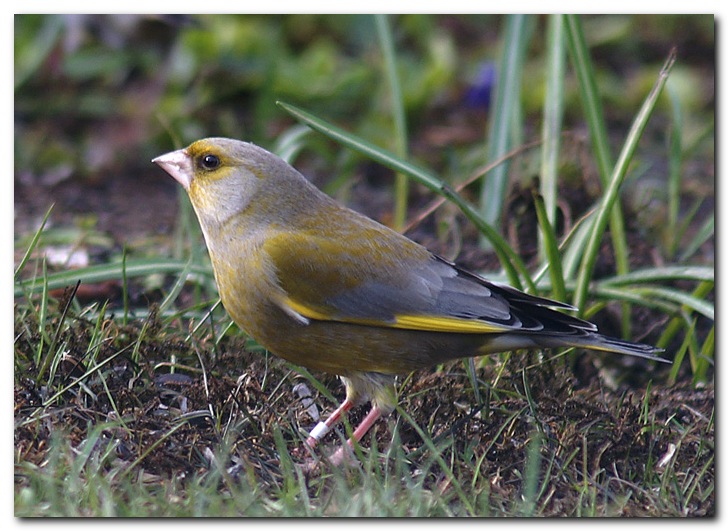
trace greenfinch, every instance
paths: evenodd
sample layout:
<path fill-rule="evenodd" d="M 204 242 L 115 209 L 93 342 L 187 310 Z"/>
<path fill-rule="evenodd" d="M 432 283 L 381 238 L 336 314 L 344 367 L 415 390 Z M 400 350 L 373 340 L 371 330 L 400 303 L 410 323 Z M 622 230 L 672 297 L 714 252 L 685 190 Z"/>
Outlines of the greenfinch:
<path fill-rule="evenodd" d="M 439 257 L 408 238 L 344 206 L 317 189 L 306 178 L 279 157 L 251 143 L 225 138 L 207 138 L 153 160 L 185 188 L 198 218 L 207 245 L 222 303 L 236 324 L 269 351 L 297 365 L 341 376 L 346 388 L 346 400 L 325 420 L 314 427 L 306 441 L 313 448 L 346 411 L 369 400 L 372 407 L 348 442 L 358 441 L 380 417 L 390 413 L 396 405 L 395 376 L 450 360 L 519 349 L 577 347 L 666 361 L 656 355 L 661 349 L 600 335 L 595 325 L 562 312 L 575 309 L 566 304 L 521 292 L 508 286 L 490 282 Z M 340 462 L 342 449 L 333 456 Z"/>

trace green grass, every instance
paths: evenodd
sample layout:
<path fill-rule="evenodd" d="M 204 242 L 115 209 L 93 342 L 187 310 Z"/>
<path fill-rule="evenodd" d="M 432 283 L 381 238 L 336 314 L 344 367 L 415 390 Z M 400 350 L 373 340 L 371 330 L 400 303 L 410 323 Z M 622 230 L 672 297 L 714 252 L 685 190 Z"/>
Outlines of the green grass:
<path fill-rule="evenodd" d="M 458 362 L 402 381 L 400 406 L 357 451 L 358 462 L 346 469 L 323 467 L 307 478 L 297 465 L 303 458 L 290 454 L 301 445 L 303 427 L 312 425 L 291 388 L 302 381 L 314 390 L 332 388 L 340 398 L 341 390 L 333 379 L 319 383 L 309 375 L 301 381 L 289 365 L 259 353 L 240 359 L 238 335 L 213 336 L 225 322 L 197 328 L 179 325 L 180 317 L 151 316 L 125 326 L 100 311 L 94 320 L 91 308 L 83 308 L 83 316 L 69 315 L 63 332 L 64 352 L 74 352 L 88 340 L 90 352 L 76 358 L 87 370 L 71 364 L 72 355 L 64 354 L 56 364 L 56 377 L 32 379 L 23 336 L 16 343 L 16 360 L 26 377 L 16 385 L 16 395 L 15 516 L 478 516 L 621 515 L 672 516 L 710 514 L 714 487 L 712 391 L 657 384 L 625 394 L 597 387 L 575 390 L 570 371 L 556 360 L 540 360 L 530 366 L 522 355 L 477 369 L 477 381 L 486 400 L 477 408 L 468 376 Z M 194 382 L 189 388 L 159 385 L 159 378 L 177 373 L 188 375 Z M 315 403 L 330 410 L 338 399 L 319 394 Z M 323 450 L 328 453 L 345 435 L 327 438 Z M 139 349 L 138 365 L 130 365 L 135 347 Z M 191 322 L 205 322 L 205 316 L 191 314 Z M 189 400 L 185 410 L 179 399 Z"/>
<path fill-rule="evenodd" d="M 683 178 L 685 165 L 704 156 L 713 134 L 696 133 L 679 88 L 670 88 L 674 57 L 665 53 L 663 68 L 628 109 L 616 143 L 589 44 L 588 18 L 548 16 L 548 41 L 539 41 L 541 23 L 533 17 L 511 18 L 502 45 L 518 47 L 513 79 L 504 79 L 500 95 L 533 94 L 521 56 L 537 44 L 546 97 L 537 100 L 536 119 L 517 97 L 482 126 L 484 138 L 458 151 L 446 147 L 437 156 L 452 161 L 443 169 L 430 169 L 431 158 L 407 154 L 420 122 L 406 75 L 418 62 L 395 45 L 402 31 L 442 52 L 426 17 L 367 17 L 378 38 L 377 67 L 387 81 L 387 105 L 375 98 L 362 105 L 369 78 L 328 43 L 294 58 L 281 43 L 273 19 L 227 21 L 212 17 L 181 33 L 177 83 L 185 79 L 184 63 L 211 62 L 191 91 L 213 107 L 226 103 L 214 85 L 215 49 L 226 58 L 236 80 L 245 70 L 222 52 L 225 35 L 236 40 L 240 54 L 276 50 L 287 70 L 276 78 L 272 61 L 255 63 L 253 79 L 275 78 L 274 90 L 251 83 L 257 124 L 266 116 L 294 119 L 277 133 L 277 151 L 295 164 L 305 153 L 342 172 L 334 184 L 344 191 L 364 160 L 384 165 L 396 174 L 394 225 L 402 227 L 404 213 L 425 224 L 435 218 L 461 228 L 463 246 L 486 238 L 501 269 L 492 275 L 517 287 L 578 304 L 582 314 L 617 334 L 666 348 L 672 367 L 638 364 L 572 352 L 509 353 L 468 364 L 455 362 L 400 378 L 398 410 L 365 437 L 350 468 L 334 469 L 325 464 L 308 476 L 299 467 L 309 457 L 300 451 L 305 434 L 316 422 L 295 387 L 304 383 L 320 413 L 330 412 L 343 397 L 338 379 L 295 367 L 272 356 L 238 330 L 221 307 L 193 212 L 181 193 L 179 216 L 166 253 L 126 245 L 103 261 L 75 271 L 52 267 L 42 256 L 48 244 L 89 242 L 90 232 L 69 233 L 46 222 L 55 214 L 48 210 L 38 230 L 17 238 L 14 278 L 14 507 L 16 516 L 697 516 L 715 515 L 713 368 L 714 360 L 714 264 L 699 253 L 715 237 L 711 195 L 687 205 L 680 192 L 693 184 Z M 586 178 L 569 174 L 566 151 L 575 140 L 561 131 L 567 116 L 589 128 L 589 151 L 601 189 L 569 224 L 565 206 Z M 524 183 L 527 208 L 507 212 L 508 201 L 481 188 L 483 173 L 509 175 L 502 163 L 489 172 L 476 171 L 511 149 L 506 159 L 514 173 L 529 162 L 542 169 L 540 186 Z M 55 19 L 32 19 L 42 30 L 33 50 L 19 32 L 15 58 L 29 58 L 16 75 L 16 93 L 32 85 L 59 31 Z M 628 189 L 645 175 L 643 159 L 667 160 L 666 192 L 642 209 L 659 219 L 638 225 Z M 164 131 L 178 143 L 205 122 L 172 85 L 164 96 Z M 80 300 L 80 286 L 110 281 L 121 290 L 112 300 Z M 364 411 L 356 410 L 350 421 L 325 439 L 318 455 L 330 453 Z M 326 91 L 327 53 L 348 69 L 331 92 Z M 513 235 L 521 225 L 533 233 L 536 251 L 526 256 Z M 654 119 L 671 132 L 659 153 L 649 138 Z M 534 131 L 525 124 L 542 119 L 543 142 L 517 149 Z M 439 208 L 422 215 L 410 198 L 443 198 Z M 434 60 L 426 64 L 434 100 L 440 78 Z M 25 145 L 15 157 L 22 168 L 31 157 Z M 478 176 L 474 184 L 462 185 L 461 174 Z M 611 256 L 615 266 L 598 269 Z M 350 120 L 350 108 L 365 116 Z M 660 261 L 645 259 L 645 248 Z M 89 82 L 80 69 L 78 83 Z"/>

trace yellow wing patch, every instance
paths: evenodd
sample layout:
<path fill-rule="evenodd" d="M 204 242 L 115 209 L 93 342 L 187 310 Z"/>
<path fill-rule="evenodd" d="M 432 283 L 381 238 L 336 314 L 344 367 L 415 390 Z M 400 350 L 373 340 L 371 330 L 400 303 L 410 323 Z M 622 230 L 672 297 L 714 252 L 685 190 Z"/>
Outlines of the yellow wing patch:
<path fill-rule="evenodd" d="M 404 315 L 400 316 L 396 316 L 396 324 L 390 326 L 397 328 L 438 332 L 465 333 L 497 333 L 512 330 L 507 327 L 496 325 L 485 321 L 461 319 L 452 317 L 433 316 L 421 315 Z"/>
<path fill-rule="evenodd" d="M 287 296 L 282 303 L 286 305 L 291 309 L 302 316 L 310 319 L 321 320 L 323 321 L 328 320 L 332 320 L 330 315 L 325 314 L 319 311 L 312 308 L 299 303 Z"/>
<path fill-rule="evenodd" d="M 342 317 L 324 313 L 318 310 L 302 304 L 286 296 L 284 301 L 285 305 L 296 313 L 306 318 L 324 321 L 335 321 L 363 325 L 435 332 L 464 333 L 499 333 L 511 330 L 507 327 L 483 321 L 462 319 L 451 317 L 419 315 L 396 315 L 395 320 L 391 322 L 373 319 Z"/>

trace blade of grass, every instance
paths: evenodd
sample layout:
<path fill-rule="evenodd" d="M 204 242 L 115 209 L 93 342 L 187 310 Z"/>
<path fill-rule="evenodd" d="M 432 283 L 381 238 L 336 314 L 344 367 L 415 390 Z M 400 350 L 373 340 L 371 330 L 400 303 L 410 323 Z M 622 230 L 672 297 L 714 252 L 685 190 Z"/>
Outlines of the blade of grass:
<path fill-rule="evenodd" d="M 656 343 L 656 346 L 660 348 L 665 348 L 675 335 L 683 326 L 683 321 L 679 315 L 672 318 L 668 324 L 665 327 L 660 337 Z M 697 299 L 703 299 L 714 289 L 714 283 L 705 281 L 700 283 L 692 292 L 691 296 Z M 683 307 L 679 313 L 685 313 L 689 311 L 689 308 Z"/>
<path fill-rule="evenodd" d="M 46 323 L 48 314 L 49 290 L 48 284 L 47 263 L 44 257 L 42 264 L 42 292 L 40 304 L 40 308 L 38 314 L 38 325 L 40 336 L 40 340 L 35 354 L 36 360 L 35 358 L 36 365 L 40 365 L 45 345 L 51 343 L 52 341 L 46 329 Z"/>
<path fill-rule="evenodd" d="M 697 312 L 712 320 L 715 318 L 715 310 L 714 305 L 702 298 L 698 298 L 677 289 L 648 286 L 631 289 L 634 292 L 649 297 L 663 299 L 684 305 L 689 309 Z"/>
<path fill-rule="evenodd" d="M 686 338 L 688 342 L 688 349 L 690 364 L 693 375 L 693 385 L 697 384 L 701 381 L 705 381 L 705 375 L 709 367 L 708 359 L 701 358 L 697 335 L 695 333 L 695 328 L 693 327 L 690 333 L 686 334 Z M 693 323 L 697 324 L 695 319 L 692 319 Z"/>
<path fill-rule="evenodd" d="M 104 326 L 108 301 L 105 301 L 98 310 L 94 328 L 91 333 L 89 341 L 83 360 L 87 365 L 91 363 L 97 363 L 97 359 L 102 347 L 103 343 L 112 338 L 104 337 Z"/>
<path fill-rule="evenodd" d="M 681 345 L 676 352 L 673 363 L 668 378 L 668 385 L 672 386 L 676 384 L 677 377 L 683 361 L 688 350 L 692 335 L 694 334 L 695 329 L 696 319 L 691 319 L 688 328 L 687 326 L 686 334 Z"/>
<path fill-rule="evenodd" d="M 128 282 L 126 271 L 127 253 L 127 249 L 125 245 L 122 250 L 121 277 L 122 290 L 123 312 L 123 324 L 126 325 L 128 320 L 129 310 Z"/>
<path fill-rule="evenodd" d="M 65 299 L 58 322 L 55 333 L 48 348 L 48 352 L 36 374 L 36 378 L 42 378 L 49 364 L 55 355 L 56 347 L 59 343 L 63 330 L 63 326 L 66 320 L 72 302 L 76 295 L 80 282 L 77 282 L 74 288 L 69 288 L 64 295 Z"/>
<path fill-rule="evenodd" d="M 149 275 L 157 273 L 179 273 L 185 270 L 189 266 L 189 273 L 212 278 L 212 269 L 208 263 L 203 264 L 191 263 L 187 260 L 165 259 L 144 259 L 134 260 L 123 263 L 100 264 L 72 270 L 58 272 L 47 275 L 47 289 L 51 290 L 65 287 L 74 283 L 79 280 L 83 283 L 93 283 L 119 279 L 123 276 L 130 278 Z M 27 291 L 31 293 L 43 290 L 45 284 L 39 285 L 39 279 L 29 279 L 16 282 L 14 292 L 15 297 L 23 296 Z"/>
<path fill-rule="evenodd" d="M 512 138 L 516 108 L 520 105 L 521 77 L 528 40 L 527 24 L 528 16 L 522 14 L 506 15 L 506 24 L 495 95 L 495 101 L 492 107 L 492 115 L 488 132 L 488 160 L 492 160 L 500 157 L 512 148 Z M 482 183 L 480 201 L 480 213 L 485 222 L 498 230 L 505 195 L 509 166 L 509 161 L 505 162 L 491 170 Z M 481 245 L 486 249 L 492 249 L 492 242 L 481 237 Z"/>
<path fill-rule="evenodd" d="M 708 268 L 698 268 L 694 271 L 689 268 L 682 268 L 678 266 L 664 271 L 660 268 L 637 271 L 621 277 L 613 277 L 602 279 L 593 283 L 589 292 L 594 299 L 607 301 L 616 300 L 634 303 L 647 307 L 657 309 L 667 314 L 674 314 L 680 306 L 672 303 L 668 304 L 664 298 L 654 297 L 649 290 L 644 290 L 640 285 L 663 281 L 687 280 L 700 282 L 708 287 L 707 292 L 700 290 L 686 296 L 691 300 L 704 300 L 706 294 L 712 290 L 713 282 L 712 270 Z M 549 291 L 553 290 L 551 282 L 547 280 L 543 280 L 538 283 L 540 291 Z M 564 285 L 567 294 L 575 292 L 575 282 L 569 280 Z M 593 315 L 592 305 L 583 313 Z M 669 297 L 673 302 L 676 297 Z M 713 307 L 708 302 L 709 308 Z"/>
<path fill-rule="evenodd" d="M 377 33 L 384 58 L 385 70 L 391 94 L 392 111 L 394 122 L 394 151 L 397 156 L 403 159 L 407 159 L 408 145 L 407 129 L 402 92 L 396 66 L 395 51 L 388 15 L 384 14 L 375 14 L 374 17 Z M 406 223 L 408 196 L 408 180 L 406 174 L 398 173 L 395 176 L 395 202 L 393 225 L 396 230 L 401 231 Z"/>
<path fill-rule="evenodd" d="M 132 351 L 130 357 L 135 364 L 138 364 L 141 356 L 140 351 L 141 347 L 146 339 L 147 332 L 154 322 L 156 322 L 158 314 L 158 308 L 153 307 L 145 319 L 137 337 L 133 344 Z M 175 354 L 171 354 L 173 364 L 175 361 Z"/>
<path fill-rule="evenodd" d="M 715 230 L 715 218 L 712 214 L 701 226 L 695 235 L 690 240 L 690 241 L 678 258 L 678 262 L 683 262 L 696 253 L 701 246 L 709 239 L 713 237 Z"/>
<path fill-rule="evenodd" d="M 667 314 L 673 314 L 680 308 L 676 304 L 652 297 L 647 297 L 645 293 L 638 292 L 630 288 L 622 288 L 602 286 L 601 284 L 595 284 L 591 294 L 600 302 L 589 306 L 584 313 L 584 319 L 590 319 L 599 311 L 604 308 L 609 301 L 622 301 L 640 305 L 645 307 L 654 309 Z"/>
<path fill-rule="evenodd" d="M 178 258 L 189 256 L 192 261 L 197 263 L 201 260 L 202 246 L 195 244 L 199 239 L 201 232 L 190 200 L 188 195 L 182 187 L 178 187 L 177 193 L 178 197 L 178 214 L 174 237 L 175 245 L 174 256 Z"/>
<path fill-rule="evenodd" d="M 544 436 L 543 427 L 538 419 L 538 411 L 531 392 L 531 387 L 529 383 L 526 369 L 521 370 L 521 378 L 523 382 L 523 393 L 526 399 L 534 427 L 531 432 L 529 439 L 526 457 L 526 464 L 522 474 L 523 489 L 521 497 L 520 512 L 521 516 L 533 516 L 536 508 L 536 503 L 541 463 L 541 448 Z"/>
<path fill-rule="evenodd" d="M 480 388 L 478 384 L 475 361 L 472 357 L 463 362 L 474 394 L 475 402 L 477 406 L 481 406 L 483 402 L 480 392 Z"/>
<path fill-rule="evenodd" d="M 562 15 L 549 15 L 547 28 L 546 87 L 544 97 L 542 134 L 543 144 L 541 155 L 540 192 L 543 197 L 544 212 L 551 227 L 556 224 L 556 211 L 558 195 L 558 166 L 564 105 L 564 86 L 566 54 L 563 19 Z M 545 235 L 541 234 L 540 243 L 540 251 L 541 261 L 548 260 L 547 242 L 544 241 Z"/>
<path fill-rule="evenodd" d="M 606 188 L 613 164 L 602 107 L 595 78 L 594 67 L 592 63 L 579 15 L 564 15 L 564 19 L 568 41 L 571 61 L 578 79 L 582 104 L 586 117 L 598 170 L 602 184 Z"/>
<path fill-rule="evenodd" d="M 682 162 L 682 112 L 679 98 L 677 92 L 669 81 L 666 86 L 666 92 L 669 97 L 670 107 L 672 118 L 672 127 L 670 133 L 668 188 L 668 215 L 666 235 L 668 239 L 666 247 L 669 260 L 675 257 L 679 242 L 677 226 L 680 204 L 680 193 Z"/>
<path fill-rule="evenodd" d="M 580 218 L 574 225 L 569 233 L 564 239 L 561 245 L 563 251 L 562 260 L 563 279 L 570 280 L 574 278 L 578 269 L 581 258 L 587 245 L 588 239 L 592 229 L 595 217 L 595 210 L 592 210 Z"/>
<path fill-rule="evenodd" d="M 618 199 L 619 190 L 627 172 L 630 163 L 645 127 L 665 84 L 670 71 L 675 61 L 676 53 L 674 48 L 669 55 L 653 87 L 638 113 L 631 127 L 617 161 L 608 186 L 597 210 L 596 216 L 579 273 L 574 298 L 574 305 L 578 307 L 583 306 L 586 300 L 588 290 L 604 232 L 609 221 L 612 216 L 613 209 Z"/>
<path fill-rule="evenodd" d="M 552 292 L 555 299 L 561 301 L 565 301 L 566 293 L 560 253 L 558 243 L 552 225 L 549 220 L 545 205 L 544 198 L 537 194 L 534 194 L 534 200 L 539 226 L 541 230 L 541 239 L 552 283 Z"/>
<path fill-rule="evenodd" d="M 301 124 L 297 124 L 287 130 L 278 137 L 272 151 L 288 163 L 291 164 L 300 150 L 304 147 L 304 138 L 312 132 L 309 128 Z"/>
<path fill-rule="evenodd" d="M 604 115 L 596 84 L 594 71 L 579 16 L 575 15 L 564 15 L 571 59 L 579 81 L 579 88 L 592 142 L 599 175 L 604 191 L 608 188 L 613 167 Z M 615 198 L 615 204 L 609 218 L 611 240 L 614 251 L 617 274 L 626 274 L 629 269 L 629 261 L 625 225 L 620 201 Z M 629 305 L 622 305 L 622 332 L 625 337 L 629 337 L 630 323 Z M 596 258 L 588 256 L 584 259 L 591 261 Z"/>
<path fill-rule="evenodd" d="M 538 430 L 534 430 L 527 445 L 527 453 L 523 478 L 523 489 L 522 500 L 520 508 L 520 516 L 529 517 L 535 516 L 536 505 L 539 488 L 539 484 L 541 461 L 541 447 L 543 443 L 543 434 Z"/>
<path fill-rule="evenodd" d="M 699 382 L 707 381 L 707 372 L 710 365 L 714 364 L 715 336 L 715 324 L 713 326 L 707 335 L 696 357 L 697 357 L 698 365 L 695 371 L 694 381 Z"/>
<path fill-rule="evenodd" d="M 491 240 L 494 249 L 508 277 L 510 283 L 515 287 L 521 289 L 522 284 L 519 275 L 523 278 L 530 290 L 535 290 L 535 286 L 531 277 L 522 260 L 511 248 L 498 232 L 484 220 L 481 215 L 446 183 L 427 171 L 415 165 L 397 157 L 391 153 L 333 125 L 295 106 L 279 101 L 278 105 L 289 113 L 315 130 L 346 147 L 350 148 L 395 171 L 401 171 L 432 191 L 444 197 L 456 205 L 467 218 L 484 234 Z"/>
<path fill-rule="evenodd" d="M 181 292 L 188 278 L 191 265 L 191 261 L 188 261 L 183 270 L 179 274 L 172 288 L 164 299 L 160 305 L 160 312 L 163 313 L 168 309 L 177 298 Z"/>
<path fill-rule="evenodd" d="M 38 229 L 35 233 L 23 257 L 14 272 L 14 280 L 17 280 L 20 273 L 24 268 L 27 262 L 32 254 L 38 243 L 41 235 L 53 208 L 55 204 L 52 204 L 48 209 L 45 214 Z"/>
<path fill-rule="evenodd" d="M 713 470 L 715 457 L 714 453 L 706 462 L 697 473 L 691 486 L 685 494 L 685 498 L 681 506 L 686 508 L 690 506 L 693 497 L 700 484 L 699 478 L 706 476 L 706 474 L 710 474 L 710 471 Z M 715 487 L 713 483 L 711 487 Z"/>
<path fill-rule="evenodd" d="M 676 233 L 673 237 L 678 241 L 682 241 L 687 230 L 695 225 L 695 216 L 697 215 L 705 201 L 705 197 L 697 197 L 688 209 L 682 213 L 681 219 L 676 228 Z"/>
<path fill-rule="evenodd" d="M 697 281 L 714 281 L 714 268 L 710 267 L 696 266 L 665 266 L 667 267 L 651 268 L 633 271 L 625 275 L 620 275 L 608 278 L 600 279 L 599 284 L 612 286 L 664 281 L 688 280 Z"/>

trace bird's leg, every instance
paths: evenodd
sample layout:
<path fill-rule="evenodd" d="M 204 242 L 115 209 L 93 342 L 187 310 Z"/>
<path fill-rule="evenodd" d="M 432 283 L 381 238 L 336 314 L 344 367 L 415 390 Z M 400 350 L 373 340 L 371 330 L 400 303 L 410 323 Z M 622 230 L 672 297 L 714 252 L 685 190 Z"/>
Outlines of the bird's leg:
<path fill-rule="evenodd" d="M 340 420 L 342 414 L 350 410 L 354 406 L 354 402 L 347 397 L 338 408 L 327 418 L 325 422 L 319 422 L 310 433 L 305 443 L 312 449 L 315 448 L 321 438 L 323 438 L 330 430 L 333 425 Z"/>
<path fill-rule="evenodd" d="M 349 446 L 353 446 L 353 441 L 358 443 L 361 439 L 378 419 L 382 416 L 383 412 L 378 406 L 373 406 L 370 411 L 355 430 L 348 442 Z"/>
<path fill-rule="evenodd" d="M 338 449 L 328 460 L 335 466 L 339 466 L 344 460 L 346 456 L 346 452 L 352 449 L 355 441 L 357 444 L 361 439 L 378 419 L 381 417 L 384 411 L 375 404 L 370 411 L 354 431 L 351 437 L 347 442 L 347 444 Z"/>
<path fill-rule="evenodd" d="M 346 399 L 325 421 L 316 425 L 305 442 L 310 452 L 340 418 L 345 413 L 356 405 L 370 400 L 372 407 L 368 413 L 355 429 L 348 441 L 327 460 L 335 466 L 340 465 L 351 452 L 351 448 L 362 439 L 378 419 L 392 412 L 396 403 L 396 394 L 394 386 L 394 376 L 386 374 L 372 373 L 354 373 L 342 378 L 346 386 Z"/>

